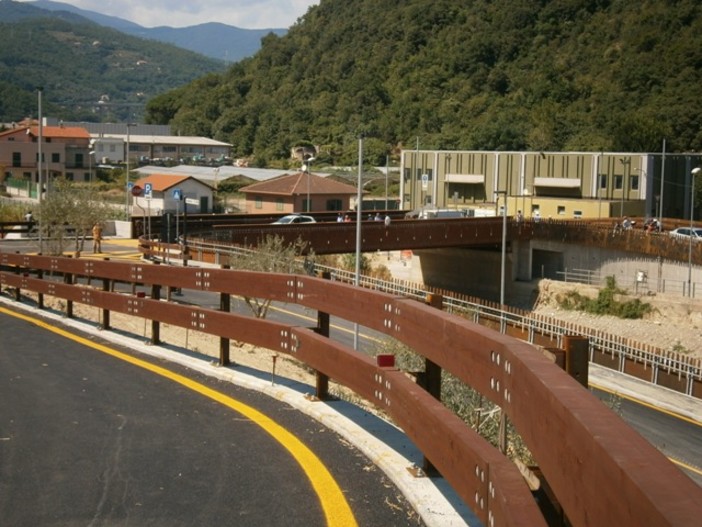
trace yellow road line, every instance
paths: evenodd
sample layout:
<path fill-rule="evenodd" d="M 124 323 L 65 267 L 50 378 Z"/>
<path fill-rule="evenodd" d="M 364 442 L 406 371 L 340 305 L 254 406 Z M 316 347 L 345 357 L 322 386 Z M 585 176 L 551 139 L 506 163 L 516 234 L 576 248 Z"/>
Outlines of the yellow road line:
<path fill-rule="evenodd" d="M 668 415 L 670 416 L 697 426 L 702 427 L 702 423 L 692 418 L 680 414 L 670 410 L 665 409 L 627 395 L 614 391 L 591 382 L 589 384 L 590 387 L 630 401 Z"/>
<path fill-rule="evenodd" d="M 315 492 L 319 498 L 328 527 L 355 527 L 357 524 L 349 505 L 337 483 L 318 457 L 295 436 L 263 413 L 235 399 L 195 381 L 167 369 L 74 334 L 36 318 L 0 307 L 0 312 L 25 321 L 86 346 L 149 371 L 182 385 L 231 409 L 246 417 L 259 426 L 289 452 L 301 467 L 309 479 Z"/>
<path fill-rule="evenodd" d="M 318 319 L 312 317 L 274 306 L 271 306 L 269 309 L 278 311 L 282 313 L 286 314 L 314 322 L 315 324 Z M 346 333 L 354 333 L 351 329 L 336 325 L 331 325 L 330 327 Z M 368 340 L 377 343 L 382 343 L 382 340 L 371 336 L 366 334 L 361 336 Z"/>
<path fill-rule="evenodd" d="M 589 384 L 590 387 L 616 396 L 665 414 L 675 418 L 692 424 L 698 426 L 702 426 L 702 423 L 683 415 L 653 405 L 626 395 L 606 388 L 591 382 Z M 699 468 L 688 464 L 672 457 L 666 456 L 671 462 L 691 472 L 702 475 L 702 470 Z"/>

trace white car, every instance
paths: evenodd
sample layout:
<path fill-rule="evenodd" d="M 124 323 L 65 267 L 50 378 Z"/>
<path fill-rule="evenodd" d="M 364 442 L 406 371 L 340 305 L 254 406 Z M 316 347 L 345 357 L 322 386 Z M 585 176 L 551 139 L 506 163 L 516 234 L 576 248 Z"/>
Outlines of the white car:
<path fill-rule="evenodd" d="M 682 237 L 688 238 L 686 237 L 692 236 L 695 241 L 702 241 L 702 228 L 679 227 L 669 232 L 671 236 Z"/>
<path fill-rule="evenodd" d="M 294 214 L 284 216 L 273 222 L 273 224 L 289 224 L 312 223 L 316 223 L 316 221 L 313 217 L 304 215 Z"/>

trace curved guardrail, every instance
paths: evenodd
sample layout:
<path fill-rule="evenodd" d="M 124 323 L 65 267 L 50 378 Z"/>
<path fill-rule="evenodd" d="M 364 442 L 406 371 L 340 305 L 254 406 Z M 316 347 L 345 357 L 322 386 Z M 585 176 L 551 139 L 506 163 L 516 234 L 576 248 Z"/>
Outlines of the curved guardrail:
<path fill-rule="evenodd" d="M 442 296 L 443 309 L 450 313 L 468 314 L 474 322 L 485 324 L 530 343 L 546 346 L 560 346 L 564 335 L 572 335 L 588 337 L 589 360 L 600 365 L 679 392 L 695 398 L 702 398 L 702 360 L 681 353 L 663 350 L 649 344 L 622 337 L 584 326 L 566 322 L 544 315 L 538 315 L 516 308 L 504 308 L 496 303 L 442 289 L 422 285 L 402 280 L 387 281 L 367 276 L 360 276 L 360 285 L 370 289 L 422 300 L 429 294 L 438 294 Z M 214 264 L 227 263 L 231 254 L 249 249 L 194 238 L 189 241 L 189 256 L 183 260 L 182 246 L 141 239 L 141 250 L 146 255 L 164 261 L 186 261 L 190 258 Z M 336 280 L 351 284 L 355 282 L 355 273 L 315 264 L 313 272 L 326 271 Z"/>
<path fill-rule="evenodd" d="M 264 298 L 296 304 L 361 324 L 401 341 L 433 363 L 445 369 L 501 407 L 527 445 L 572 525 L 696 525 L 702 514 L 702 490 L 583 387 L 536 351 L 531 345 L 411 299 L 309 276 L 269 274 L 219 269 L 177 267 L 0 253 L 0 287 L 14 289 L 18 299 L 21 289 L 148 319 L 185 327 L 289 354 L 346 386 L 388 413 L 415 443 L 485 525 L 531 526 L 547 524 L 516 466 L 401 371 L 376 365 L 371 359 L 310 329 L 214 310 L 160 301 L 158 293 L 151 298 L 100 290 L 75 283 L 74 276 L 152 285 L 155 292 L 162 286 Z M 63 284 L 43 278 L 48 271 L 66 276 Z"/>

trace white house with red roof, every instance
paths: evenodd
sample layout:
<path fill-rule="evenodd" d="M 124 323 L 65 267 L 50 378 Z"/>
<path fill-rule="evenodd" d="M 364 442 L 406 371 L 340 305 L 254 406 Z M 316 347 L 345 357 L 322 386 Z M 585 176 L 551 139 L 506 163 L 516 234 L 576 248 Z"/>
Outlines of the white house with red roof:
<path fill-rule="evenodd" d="M 213 212 L 214 188 L 191 176 L 164 174 L 152 174 L 138 180 L 134 184 L 131 200 L 131 214 L 136 216 L 143 215 L 158 215 L 165 212 L 203 214 Z"/>

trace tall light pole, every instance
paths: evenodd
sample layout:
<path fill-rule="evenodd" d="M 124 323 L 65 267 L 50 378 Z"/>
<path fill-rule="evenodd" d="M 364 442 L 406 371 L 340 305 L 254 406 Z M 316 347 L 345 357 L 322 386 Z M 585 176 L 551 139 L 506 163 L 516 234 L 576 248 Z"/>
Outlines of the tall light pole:
<path fill-rule="evenodd" d="M 125 212 L 127 221 L 131 220 L 130 219 L 129 202 L 130 190 L 129 186 L 130 168 L 130 128 L 136 124 L 134 123 L 126 123 L 127 136 L 126 147 L 126 154 L 125 158 L 126 164 L 125 187 Z"/>
<path fill-rule="evenodd" d="M 664 192 L 665 170 L 665 160 L 666 142 L 665 138 L 663 139 L 662 148 L 661 174 L 659 205 L 658 216 L 659 214 L 659 227 L 662 232 L 663 226 L 663 204 Z"/>
<path fill-rule="evenodd" d="M 356 233 L 355 256 L 355 267 L 354 284 L 357 288 L 360 284 L 361 243 L 362 198 L 363 143 L 363 137 L 360 135 L 358 146 L 358 167 L 357 190 L 356 219 Z M 354 323 L 354 350 L 359 350 L 359 332 L 358 323 Z"/>
<path fill-rule="evenodd" d="M 647 176 L 647 171 L 643 168 L 637 167 L 632 170 L 640 172 L 643 179 L 644 180 L 646 180 Z M 657 214 L 655 207 L 654 209 L 653 215 L 655 218 L 656 212 Z M 640 184 L 639 188 L 641 188 L 641 184 L 646 183 L 643 180 Z M 647 211 L 645 211 L 645 215 L 647 215 Z"/>
<path fill-rule="evenodd" d="M 690 207 L 690 231 L 689 242 L 688 265 L 688 296 L 692 299 L 692 253 L 693 235 L 694 211 L 695 189 L 695 181 L 697 176 L 702 170 L 700 167 L 696 167 L 691 172 L 691 177 L 692 179 L 691 184 Z"/>
<path fill-rule="evenodd" d="M 91 189 L 92 191 L 93 181 L 93 160 L 95 153 L 94 149 L 89 152 L 89 181 Z"/>
<path fill-rule="evenodd" d="M 388 188 L 389 166 L 389 157 L 390 156 L 386 155 L 386 160 L 385 181 L 385 211 L 389 210 L 388 197 Z"/>
<path fill-rule="evenodd" d="M 314 157 L 310 157 L 305 160 L 303 166 L 303 170 L 306 174 L 307 180 L 307 195 L 306 208 L 306 212 L 309 213 L 311 209 L 310 190 L 310 170 L 311 164 L 315 159 Z"/>
<path fill-rule="evenodd" d="M 37 87 L 38 99 L 38 144 L 37 167 L 38 198 L 40 211 L 40 220 L 41 218 L 41 207 L 43 200 L 43 185 L 44 187 L 42 162 L 43 158 L 42 146 L 43 142 L 43 127 L 42 104 L 42 99 L 43 87 Z M 39 235 L 39 254 L 43 252 L 43 227 L 41 224 L 38 229 Z"/>
<path fill-rule="evenodd" d="M 498 203 L 500 194 L 504 195 L 504 201 L 502 215 L 502 234 L 501 257 L 500 289 L 500 300 L 501 310 L 504 310 L 505 298 L 506 259 L 506 242 L 507 220 L 507 190 L 499 190 L 495 192 Z M 501 326 L 504 326 L 504 316 L 502 318 Z M 504 331 L 505 327 L 501 327 L 501 331 Z"/>

